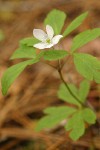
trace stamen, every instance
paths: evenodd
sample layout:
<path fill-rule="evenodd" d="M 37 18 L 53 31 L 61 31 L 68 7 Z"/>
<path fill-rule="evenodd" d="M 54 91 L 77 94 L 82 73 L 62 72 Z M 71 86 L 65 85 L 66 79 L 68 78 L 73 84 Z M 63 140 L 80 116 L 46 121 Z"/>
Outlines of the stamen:
<path fill-rule="evenodd" d="M 48 40 L 47 38 L 46 43 L 50 44 L 51 42 L 49 38 Z"/>

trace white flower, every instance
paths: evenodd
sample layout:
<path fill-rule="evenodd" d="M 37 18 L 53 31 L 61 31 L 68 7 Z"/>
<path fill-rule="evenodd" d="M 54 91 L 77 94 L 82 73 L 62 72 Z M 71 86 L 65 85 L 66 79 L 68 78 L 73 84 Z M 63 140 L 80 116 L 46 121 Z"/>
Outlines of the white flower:
<path fill-rule="evenodd" d="M 34 37 L 41 41 L 42 42 L 32 45 L 36 48 L 41 49 L 50 48 L 58 43 L 59 41 L 63 36 L 62 35 L 58 35 L 54 36 L 54 32 L 53 28 L 49 25 L 46 25 L 46 32 L 47 32 L 46 34 L 43 30 L 39 29 L 34 29 L 33 32 Z"/>

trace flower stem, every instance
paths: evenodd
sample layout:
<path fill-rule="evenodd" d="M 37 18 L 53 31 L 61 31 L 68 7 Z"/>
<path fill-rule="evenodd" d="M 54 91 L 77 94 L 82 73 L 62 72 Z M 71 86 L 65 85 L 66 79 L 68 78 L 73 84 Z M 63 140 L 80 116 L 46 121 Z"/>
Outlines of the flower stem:
<path fill-rule="evenodd" d="M 64 79 L 61 71 L 61 67 L 60 60 L 58 60 L 58 69 L 57 69 L 60 77 L 62 81 L 68 90 L 69 92 L 73 97 L 74 98 L 76 98 L 74 99 L 84 107 L 86 107 L 85 104 L 83 104 L 80 100 L 72 91 Z"/>
<path fill-rule="evenodd" d="M 86 104 L 82 103 L 80 99 L 74 94 L 64 79 L 61 71 L 62 70 L 62 66 L 60 62 L 60 60 L 58 60 L 58 68 L 56 68 L 56 67 L 51 65 L 47 63 L 46 64 L 57 70 L 59 74 L 60 78 L 68 90 L 69 92 L 73 97 L 73 99 L 74 97 L 76 101 L 83 107 L 88 107 L 92 109 L 93 111 L 95 110 L 91 107 L 90 106 L 88 101 L 88 104 Z"/>
<path fill-rule="evenodd" d="M 65 85 L 69 92 L 78 102 L 79 103 L 83 106 L 85 105 L 79 100 L 79 99 L 71 90 L 68 85 L 65 81 L 60 70 L 58 70 L 58 72 L 62 81 Z"/>

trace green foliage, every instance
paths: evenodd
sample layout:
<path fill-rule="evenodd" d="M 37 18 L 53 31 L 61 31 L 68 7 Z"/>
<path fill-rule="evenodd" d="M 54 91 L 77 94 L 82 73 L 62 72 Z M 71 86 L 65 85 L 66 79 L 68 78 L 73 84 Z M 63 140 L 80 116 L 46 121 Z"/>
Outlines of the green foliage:
<path fill-rule="evenodd" d="M 64 50 L 47 50 L 49 51 L 45 51 L 44 54 L 44 59 L 47 60 L 51 60 L 49 61 L 53 60 L 57 60 L 62 58 L 68 55 L 68 52 Z"/>
<path fill-rule="evenodd" d="M 88 94 L 90 86 L 89 82 L 85 80 L 83 80 L 80 84 L 80 88 L 79 89 L 73 84 L 67 84 L 72 92 L 75 93 L 73 94 L 77 96 L 81 103 L 82 102 L 84 104 L 86 100 L 86 98 Z M 69 103 L 73 104 L 80 107 L 81 105 L 80 104 L 71 94 L 64 84 L 61 84 L 58 92 L 58 97 L 62 100 Z"/>
<path fill-rule="evenodd" d="M 32 46 L 40 41 L 39 40 L 33 37 L 27 37 L 29 38 L 25 38 L 21 40 L 20 41 L 21 46 L 22 45 L 30 46 L 34 47 Z"/>
<path fill-rule="evenodd" d="M 95 82 L 100 83 L 100 62 L 94 57 L 88 54 L 79 53 L 75 53 L 74 56 L 74 63 L 76 68 L 79 73 L 87 79 L 90 80 L 95 80 Z"/>
<path fill-rule="evenodd" d="M 36 56 L 36 52 L 35 48 L 24 45 L 21 45 L 13 54 L 11 57 L 11 59 L 20 58 L 35 58 Z"/>
<path fill-rule="evenodd" d="M 53 9 L 55 10 L 50 11 L 50 13 L 49 13 L 44 21 L 44 24 L 47 25 L 51 25 L 54 30 L 55 34 L 60 34 L 63 26 L 64 24 L 64 22 L 66 18 L 66 14 L 63 12 L 59 10 Z"/>
<path fill-rule="evenodd" d="M 90 89 L 90 85 L 89 81 L 85 80 L 84 80 L 80 83 L 79 92 L 78 92 L 81 102 L 84 103 L 88 94 Z"/>
<path fill-rule="evenodd" d="M 96 116 L 94 112 L 89 108 L 87 108 L 82 111 L 82 115 L 84 120 L 85 121 L 90 124 L 94 124 L 96 120 Z"/>
<path fill-rule="evenodd" d="M 4 74 L 1 81 L 2 87 L 2 93 L 5 95 L 6 94 L 8 90 L 11 85 L 20 74 L 25 68 L 27 66 L 35 63 L 39 61 L 38 59 L 30 59 L 32 60 L 28 60 L 15 65 L 7 69 Z"/>
<path fill-rule="evenodd" d="M 36 126 L 36 131 L 39 131 L 45 128 L 52 128 L 61 123 L 61 121 L 65 120 L 65 119 L 67 120 L 67 124 L 65 125 L 65 129 L 68 131 L 70 131 L 70 138 L 74 140 L 77 140 L 78 139 L 84 134 L 85 130 L 85 123 L 94 124 L 96 120 L 96 118 L 95 114 L 92 110 L 88 108 L 80 109 L 75 109 L 71 107 L 63 106 L 59 106 L 61 107 L 50 107 L 44 110 L 44 113 L 47 114 L 46 116 L 41 119 L 40 120 L 38 123 L 37 128 Z"/>
<path fill-rule="evenodd" d="M 70 135 L 69 135 L 71 139 L 75 140 L 75 141 L 81 137 L 84 133 L 85 131 L 85 127 L 84 122 L 82 116 L 82 112 L 81 111 L 77 111 L 71 118 L 69 118 L 68 122 L 65 127 L 67 131 L 70 131 Z"/>
<path fill-rule="evenodd" d="M 80 25 L 81 25 L 81 24 L 87 16 L 88 14 L 88 12 L 86 12 L 84 13 L 79 16 L 74 20 L 72 22 L 67 28 L 64 32 L 63 34 L 64 38 L 66 36 Z"/>
<path fill-rule="evenodd" d="M 61 84 L 58 92 L 58 97 L 62 100 L 69 103 L 79 106 L 80 106 L 80 103 L 77 101 L 76 100 L 71 94 L 68 90 L 64 84 Z M 73 92 L 77 97 L 78 95 L 78 90 L 75 85 L 71 84 L 68 84 L 68 85 L 71 90 L 72 92 L 73 90 Z"/>
<path fill-rule="evenodd" d="M 45 51 L 41 51 L 36 57 L 38 59 L 42 58 L 44 55 Z"/>
<path fill-rule="evenodd" d="M 76 36 L 75 37 L 73 40 L 72 47 L 71 46 L 71 51 L 74 51 L 86 44 L 91 41 L 95 39 L 100 36 L 100 28 L 94 28 L 96 29 L 89 30 L 83 31 L 85 32 L 80 33 Z"/>
<path fill-rule="evenodd" d="M 39 122 L 36 128 L 36 131 L 39 131 L 45 128 L 52 128 L 56 126 L 58 124 L 63 120 L 70 116 L 71 115 L 77 110 L 71 107 L 63 106 L 60 107 L 51 107 L 44 110 L 44 112 L 48 115 L 44 117 L 39 121 Z"/>
<path fill-rule="evenodd" d="M 78 110 L 77 112 L 72 115 L 72 117 L 70 117 L 66 125 L 65 126 L 66 130 L 69 131 L 70 131 L 70 135 L 69 135 L 71 139 L 76 141 L 77 140 L 84 134 L 85 130 L 85 123 L 87 123 L 91 124 L 95 123 L 96 119 L 95 113 L 90 109 L 89 108 L 85 108 L 85 109 Z"/>

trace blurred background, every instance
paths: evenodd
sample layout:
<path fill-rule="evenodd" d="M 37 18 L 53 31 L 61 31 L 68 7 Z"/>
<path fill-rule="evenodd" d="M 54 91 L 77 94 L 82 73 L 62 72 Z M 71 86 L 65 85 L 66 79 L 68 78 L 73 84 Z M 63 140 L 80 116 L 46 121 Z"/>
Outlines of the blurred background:
<path fill-rule="evenodd" d="M 52 106 L 56 106 L 64 104 L 57 97 L 57 92 L 60 82 L 59 76 L 55 70 L 44 64 L 38 63 L 27 68 L 14 83 L 11 87 L 6 97 L 2 96 L 1 89 L 0 85 L 0 150 L 100 150 L 100 125 L 96 124 L 87 129 L 86 133 L 79 141 L 75 142 L 71 141 L 68 137 L 68 133 L 66 133 L 63 127 L 59 126 L 54 129 L 50 130 L 43 131 L 39 133 L 34 133 L 34 128 L 39 120 L 43 115 L 43 109 Z M 49 11 L 55 8 L 64 11 L 68 16 L 64 28 L 76 17 L 82 13 L 88 10 L 89 14 L 87 18 L 82 25 L 66 38 L 62 43 L 64 48 L 67 49 L 70 47 L 73 36 L 80 32 L 90 28 L 100 27 L 100 0 L 0 0 L 0 79 L 6 69 L 12 65 L 21 61 L 22 60 L 16 60 L 10 61 L 9 59 L 13 52 L 18 48 L 19 40 L 23 38 L 32 36 L 33 28 L 40 28 L 44 30 L 43 21 Z M 97 112 L 98 119 L 100 119 L 100 86 L 93 82 L 91 84 L 91 89 L 88 96 L 88 99 L 91 103 Z M 68 80 L 68 77 L 70 77 L 72 82 L 78 85 L 81 80 L 80 76 L 73 67 L 72 63 L 69 59 L 69 65 L 66 64 L 63 71 L 66 81 Z M 80 51 L 88 53 L 100 58 L 100 39 L 97 39 L 80 49 Z M 68 75 L 66 78 L 66 73 Z"/>

